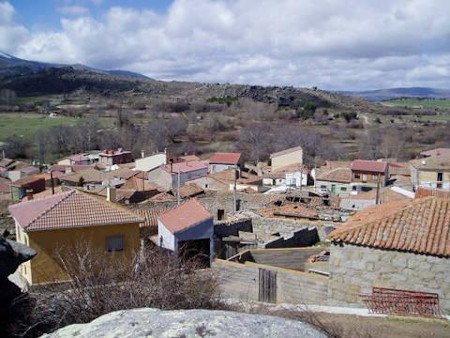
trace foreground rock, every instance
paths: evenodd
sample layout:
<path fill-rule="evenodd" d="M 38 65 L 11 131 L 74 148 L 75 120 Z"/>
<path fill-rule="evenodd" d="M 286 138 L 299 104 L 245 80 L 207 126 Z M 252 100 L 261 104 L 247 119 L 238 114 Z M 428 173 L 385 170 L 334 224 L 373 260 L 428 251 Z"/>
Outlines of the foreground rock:
<path fill-rule="evenodd" d="M 76 324 L 65 327 L 55 332 L 42 336 L 46 337 L 117 337 L 227 337 L 308 337 L 321 338 L 326 336 L 309 325 L 299 322 L 275 317 L 224 311 L 196 310 L 163 311 L 155 309 L 144 308 L 131 310 L 119 311 L 102 316 L 87 324 Z"/>

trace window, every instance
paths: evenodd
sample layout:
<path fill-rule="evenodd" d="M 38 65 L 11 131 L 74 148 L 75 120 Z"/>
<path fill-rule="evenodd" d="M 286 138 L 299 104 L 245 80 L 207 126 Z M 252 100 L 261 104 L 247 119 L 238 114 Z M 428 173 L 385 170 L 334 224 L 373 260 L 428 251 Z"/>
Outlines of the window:
<path fill-rule="evenodd" d="M 368 176 L 365 174 L 363 174 L 362 177 L 362 181 L 365 182 L 368 180 Z"/>
<path fill-rule="evenodd" d="M 218 221 L 219 220 L 223 220 L 224 218 L 224 209 L 218 209 L 217 214 Z"/>
<path fill-rule="evenodd" d="M 355 179 L 360 179 L 360 174 L 359 173 L 355 173 Z"/>
<path fill-rule="evenodd" d="M 124 249 L 124 236 L 122 235 L 115 235 L 113 236 L 107 237 L 107 251 L 110 252 L 119 251 L 123 251 Z"/>
<path fill-rule="evenodd" d="M 327 188 L 327 186 L 325 185 L 321 185 L 320 187 L 322 190 L 326 190 Z"/>
<path fill-rule="evenodd" d="M 344 192 L 348 190 L 347 189 L 346 187 L 341 187 L 340 190 Z"/>

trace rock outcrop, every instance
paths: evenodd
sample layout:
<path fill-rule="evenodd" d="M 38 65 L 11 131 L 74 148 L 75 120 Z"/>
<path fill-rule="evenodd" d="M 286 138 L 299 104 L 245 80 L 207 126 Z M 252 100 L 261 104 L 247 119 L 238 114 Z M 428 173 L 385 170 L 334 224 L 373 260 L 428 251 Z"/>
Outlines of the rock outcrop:
<path fill-rule="evenodd" d="M 275 317 L 226 311 L 192 310 L 161 311 L 157 309 L 144 308 L 138 309 L 119 311 L 102 316 L 87 324 L 74 324 L 43 336 L 48 338 L 65 337 L 102 337 L 106 336 L 117 337 L 236 337 L 309 337 L 322 338 L 327 337 L 311 326 L 301 322 Z"/>

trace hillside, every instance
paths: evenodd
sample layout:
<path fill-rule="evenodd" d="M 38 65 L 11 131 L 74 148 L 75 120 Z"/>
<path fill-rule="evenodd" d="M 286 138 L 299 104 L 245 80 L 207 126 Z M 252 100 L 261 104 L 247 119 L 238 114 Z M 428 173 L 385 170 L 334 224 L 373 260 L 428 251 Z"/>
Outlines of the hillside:
<path fill-rule="evenodd" d="M 420 87 L 412 87 L 410 88 L 392 88 L 375 90 L 367 91 L 342 91 L 337 93 L 351 96 L 358 97 L 371 101 L 381 101 L 402 98 L 422 98 L 445 99 L 450 99 L 450 89 L 443 89 Z"/>

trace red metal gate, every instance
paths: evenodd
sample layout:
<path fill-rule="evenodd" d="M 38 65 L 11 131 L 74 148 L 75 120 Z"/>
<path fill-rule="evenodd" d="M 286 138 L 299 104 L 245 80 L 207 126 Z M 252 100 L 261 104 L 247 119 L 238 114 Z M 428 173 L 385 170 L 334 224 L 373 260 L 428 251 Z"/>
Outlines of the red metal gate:
<path fill-rule="evenodd" d="M 371 313 L 407 315 L 431 317 L 442 317 L 442 313 L 439 306 L 439 298 L 438 294 L 405 290 L 392 289 L 376 287 L 373 287 L 372 294 L 366 295 L 361 295 L 363 301 Z"/>

